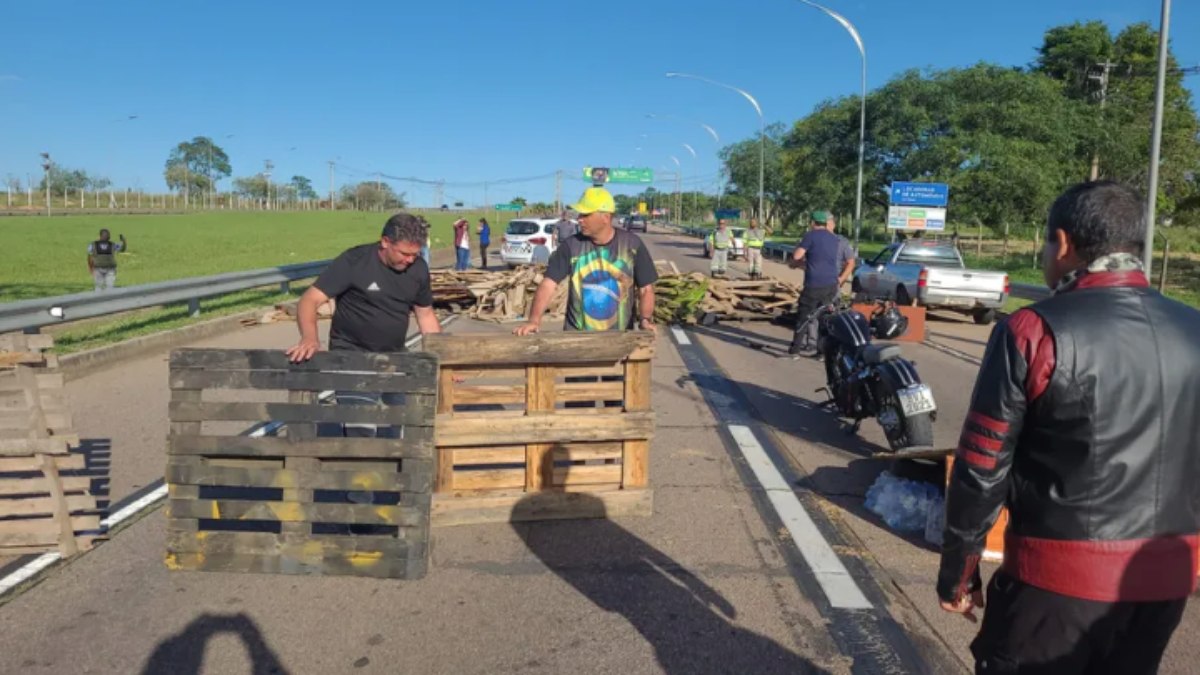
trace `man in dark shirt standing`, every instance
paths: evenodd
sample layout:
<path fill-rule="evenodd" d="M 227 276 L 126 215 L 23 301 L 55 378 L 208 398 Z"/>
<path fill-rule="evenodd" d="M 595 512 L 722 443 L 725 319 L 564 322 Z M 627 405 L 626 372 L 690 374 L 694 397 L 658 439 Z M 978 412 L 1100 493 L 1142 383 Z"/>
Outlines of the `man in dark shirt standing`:
<path fill-rule="evenodd" d="M 559 284 L 565 280 L 570 285 L 564 329 L 590 331 L 626 330 L 634 327 L 634 322 L 644 330 L 656 331 L 653 318 L 655 297 L 653 285 L 657 280 L 657 274 L 647 249 L 638 236 L 612 225 L 615 204 L 612 195 L 602 188 L 594 187 L 586 190 L 581 201 L 572 207 L 579 215 L 579 233 L 559 242 L 558 247 L 551 256 L 543 280 L 539 286 L 525 323 L 514 330 L 516 335 L 528 335 L 539 331 L 541 318 Z"/>
<path fill-rule="evenodd" d="M 301 298 L 297 308 L 297 321 L 301 335 L 301 341 L 286 352 L 292 362 L 309 360 L 321 348 L 317 323 L 317 307 L 336 297 L 336 308 L 332 321 L 329 340 L 329 349 L 369 352 L 404 352 L 410 312 L 415 316 L 421 334 L 439 333 L 442 329 L 433 309 L 429 268 L 419 255 L 426 236 L 424 224 L 414 215 L 399 213 L 391 217 L 385 225 L 379 242 L 354 247 L 338 256 Z M 338 404 L 401 404 L 403 396 L 337 392 Z M 347 425 L 346 435 L 374 436 L 376 429 L 370 425 Z"/>
<path fill-rule="evenodd" d="M 816 325 L 806 325 L 807 319 L 820 307 L 833 301 L 837 296 L 840 288 L 854 271 L 854 257 L 847 242 L 829 230 L 830 215 L 826 211 L 818 210 L 811 214 L 811 228 L 793 252 L 792 266 L 805 265 L 805 282 L 797 305 L 797 323 L 788 353 L 796 356 L 806 349 L 815 349 Z"/>

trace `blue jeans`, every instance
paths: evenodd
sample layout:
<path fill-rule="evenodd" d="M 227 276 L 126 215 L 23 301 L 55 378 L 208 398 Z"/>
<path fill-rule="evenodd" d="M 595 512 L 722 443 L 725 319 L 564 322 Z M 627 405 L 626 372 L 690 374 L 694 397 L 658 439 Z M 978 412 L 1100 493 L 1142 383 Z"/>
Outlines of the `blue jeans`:
<path fill-rule="evenodd" d="M 456 247 L 456 263 L 455 270 L 464 271 L 469 269 L 470 249 L 466 248 Z"/>

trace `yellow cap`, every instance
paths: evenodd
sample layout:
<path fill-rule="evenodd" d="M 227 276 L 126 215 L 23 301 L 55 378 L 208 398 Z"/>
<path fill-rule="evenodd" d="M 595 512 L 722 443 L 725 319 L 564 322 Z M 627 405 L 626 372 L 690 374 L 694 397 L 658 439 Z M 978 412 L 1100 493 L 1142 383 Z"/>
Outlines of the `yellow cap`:
<path fill-rule="evenodd" d="M 611 194 L 603 188 L 599 187 L 591 187 L 584 192 L 578 203 L 574 204 L 571 208 L 581 214 L 588 214 L 596 212 L 615 213 L 615 203 Z"/>

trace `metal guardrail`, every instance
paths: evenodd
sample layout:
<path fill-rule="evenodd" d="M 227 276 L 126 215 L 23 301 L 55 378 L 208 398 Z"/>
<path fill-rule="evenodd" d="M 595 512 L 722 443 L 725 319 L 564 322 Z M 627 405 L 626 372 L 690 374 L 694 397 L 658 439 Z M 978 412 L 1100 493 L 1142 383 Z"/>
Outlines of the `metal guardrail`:
<path fill-rule="evenodd" d="M 323 260 L 270 268 L 212 275 L 118 288 L 101 292 L 87 292 L 0 304 L 0 333 L 15 331 L 34 331 L 42 327 L 83 319 L 186 301 L 193 316 L 198 316 L 200 311 L 199 299 L 277 284 L 286 292 L 290 282 L 318 276 L 331 261 Z"/>
<path fill-rule="evenodd" d="M 1041 285 L 1021 283 L 1011 283 L 1010 288 L 1010 296 L 1012 297 L 1036 301 L 1051 296 L 1051 290 Z M 772 242 L 767 242 L 763 248 L 764 257 L 769 258 L 778 257 L 781 261 L 786 260 L 790 257 L 795 249 L 794 245 Z M 668 225 L 666 226 L 675 229 L 686 236 L 703 237 L 707 235 L 709 230 L 690 226 Z"/>

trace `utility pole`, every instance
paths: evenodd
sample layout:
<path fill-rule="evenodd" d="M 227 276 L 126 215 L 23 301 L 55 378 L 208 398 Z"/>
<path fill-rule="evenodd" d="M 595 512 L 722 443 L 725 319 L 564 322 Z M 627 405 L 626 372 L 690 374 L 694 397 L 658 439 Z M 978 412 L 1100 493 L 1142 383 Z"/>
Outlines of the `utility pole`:
<path fill-rule="evenodd" d="M 329 191 L 330 211 L 334 210 L 334 204 L 335 162 L 331 160 L 327 162 L 329 166 Z"/>
<path fill-rule="evenodd" d="M 1157 192 L 1164 106 L 1165 79 L 1168 62 L 1169 50 L 1170 0 L 1162 0 L 1159 39 L 1154 114 L 1152 125 L 1151 152 L 1148 180 L 1147 199 L 1145 220 L 1147 228 L 1143 247 L 1144 269 L 1147 279 L 1151 276 L 1153 261 Z"/>
<path fill-rule="evenodd" d="M 486 180 L 484 183 L 484 208 L 487 209 L 490 202 L 488 198 L 488 184 Z"/>
<path fill-rule="evenodd" d="M 266 182 L 266 199 L 265 208 L 269 210 L 271 209 L 271 180 L 272 170 L 274 166 L 273 162 L 269 159 L 264 160 L 264 174 Z"/>
<path fill-rule="evenodd" d="M 434 200 L 433 208 L 440 208 L 444 201 L 444 178 L 435 184 L 434 193 Z"/>
<path fill-rule="evenodd" d="M 51 216 L 51 203 L 50 170 L 53 167 L 49 153 L 44 152 L 40 154 L 43 159 L 44 179 L 45 183 L 46 201 L 46 215 Z"/>
<path fill-rule="evenodd" d="M 556 213 L 562 213 L 562 199 L 561 195 L 562 185 L 562 169 L 556 171 L 555 201 L 556 207 Z"/>
<path fill-rule="evenodd" d="M 1098 74 L 1089 74 L 1087 79 L 1100 82 L 1099 98 L 1100 96 L 1101 124 L 1103 124 L 1103 111 L 1106 106 L 1107 92 L 1109 81 L 1109 75 L 1111 71 L 1117 64 L 1106 60 L 1105 62 L 1094 65 L 1101 70 Z M 1098 149 L 1093 152 L 1089 180 L 1094 181 L 1098 179 L 1099 175 L 1099 170 L 1100 158 Z"/>

